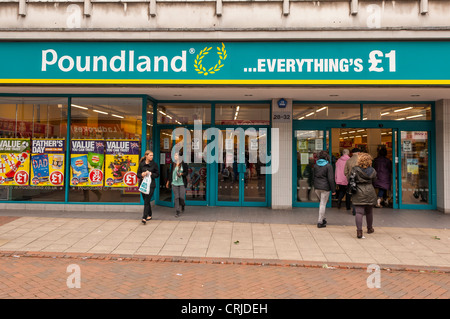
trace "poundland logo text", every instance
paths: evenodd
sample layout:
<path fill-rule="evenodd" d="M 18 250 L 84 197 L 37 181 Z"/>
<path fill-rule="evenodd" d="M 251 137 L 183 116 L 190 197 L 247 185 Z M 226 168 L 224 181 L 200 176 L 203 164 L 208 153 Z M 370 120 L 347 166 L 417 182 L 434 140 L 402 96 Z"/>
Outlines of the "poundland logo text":
<path fill-rule="evenodd" d="M 119 54 L 109 58 L 103 55 L 93 56 L 77 56 L 73 57 L 69 55 L 64 55 L 60 56 L 56 50 L 52 49 L 42 50 L 42 58 L 41 71 L 45 72 L 52 67 L 56 67 L 63 72 L 69 72 L 73 70 L 80 72 L 106 72 L 110 71 L 115 72 L 169 72 L 169 66 L 171 71 L 176 72 L 186 72 L 186 51 L 181 51 L 181 55 L 172 57 L 162 56 L 148 56 L 142 55 L 135 57 L 135 50 L 121 50 Z"/>

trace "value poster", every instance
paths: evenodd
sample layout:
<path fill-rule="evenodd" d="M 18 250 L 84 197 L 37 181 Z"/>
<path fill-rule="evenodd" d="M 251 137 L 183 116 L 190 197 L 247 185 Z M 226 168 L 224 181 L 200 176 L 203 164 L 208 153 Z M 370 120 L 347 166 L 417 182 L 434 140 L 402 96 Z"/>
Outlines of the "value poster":
<path fill-rule="evenodd" d="M 138 182 L 137 174 L 140 152 L 140 144 L 138 140 L 106 140 L 105 162 L 105 186 L 110 187 L 136 187 Z"/>
<path fill-rule="evenodd" d="M 103 186 L 104 176 L 104 162 L 105 140 L 75 139 L 71 141 L 71 159 L 70 163 L 71 167 L 70 174 L 70 186 L 95 187 L 99 187 Z"/>
<path fill-rule="evenodd" d="M 0 185 L 17 186 L 29 185 L 30 157 L 30 139 L 16 138 L 0 138 Z"/>
<path fill-rule="evenodd" d="M 33 139 L 31 142 L 31 156 L 30 185 L 37 186 L 64 186 L 64 177 L 65 139 Z"/>

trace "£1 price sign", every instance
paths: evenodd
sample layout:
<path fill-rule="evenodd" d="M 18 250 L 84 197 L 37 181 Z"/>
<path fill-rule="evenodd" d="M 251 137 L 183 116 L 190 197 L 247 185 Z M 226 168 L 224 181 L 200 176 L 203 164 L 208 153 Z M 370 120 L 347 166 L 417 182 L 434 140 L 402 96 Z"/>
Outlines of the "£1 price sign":
<path fill-rule="evenodd" d="M 19 185 L 25 185 L 27 184 L 29 179 L 29 175 L 28 172 L 24 171 L 25 170 L 21 170 L 17 172 L 14 177 L 15 182 Z"/>
<path fill-rule="evenodd" d="M 57 186 L 62 185 L 64 178 L 64 174 L 59 171 L 53 171 L 50 175 L 49 180 L 51 184 Z"/>
<path fill-rule="evenodd" d="M 103 174 L 102 170 L 98 169 L 93 169 L 89 174 L 89 178 L 92 185 L 97 185 L 102 183 L 103 181 Z"/>
<path fill-rule="evenodd" d="M 127 172 L 124 176 L 123 181 L 126 185 L 130 187 L 137 186 L 137 175 L 135 172 L 129 171 L 131 172 Z"/>

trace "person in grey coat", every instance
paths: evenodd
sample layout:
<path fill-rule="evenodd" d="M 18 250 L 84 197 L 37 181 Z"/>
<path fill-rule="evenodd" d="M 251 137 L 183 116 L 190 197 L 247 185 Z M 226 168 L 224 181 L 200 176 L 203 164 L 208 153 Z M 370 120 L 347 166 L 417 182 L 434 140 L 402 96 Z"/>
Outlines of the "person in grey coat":
<path fill-rule="evenodd" d="M 330 192 L 334 195 L 336 194 L 336 187 L 334 177 L 333 167 L 330 163 L 329 156 L 327 151 L 320 151 L 318 155 L 318 159 L 313 169 L 313 179 L 315 192 L 318 197 L 320 201 L 319 211 L 319 215 L 317 227 L 319 228 L 326 227 L 327 222 L 325 218 L 325 209 L 329 198 Z"/>
<path fill-rule="evenodd" d="M 352 195 L 352 199 L 356 214 L 355 219 L 357 230 L 357 238 L 363 238 L 363 233 L 362 226 L 364 213 L 366 214 L 367 232 L 369 234 L 374 232 L 373 225 L 373 207 L 377 200 L 377 195 L 373 186 L 373 182 L 377 179 L 377 173 L 372 166 L 372 157 L 366 153 L 359 153 L 357 165 L 353 167 L 351 173 L 355 173 L 355 181 L 357 188 L 356 193 Z"/>

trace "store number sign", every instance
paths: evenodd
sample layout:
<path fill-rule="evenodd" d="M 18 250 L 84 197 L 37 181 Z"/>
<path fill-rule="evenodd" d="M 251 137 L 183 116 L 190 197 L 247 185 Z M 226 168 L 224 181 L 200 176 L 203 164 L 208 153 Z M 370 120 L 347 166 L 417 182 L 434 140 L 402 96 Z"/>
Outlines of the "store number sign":
<path fill-rule="evenodd" d="M 290 122 L 291 120 L 291 110 L 286 108 L 287 104 L 286 100 L 282 98 L 283 99 L 278 100 L 277 105 L 277 109 L 274 110 L 272 116 L 272 121 L 275 122 Z"/>

